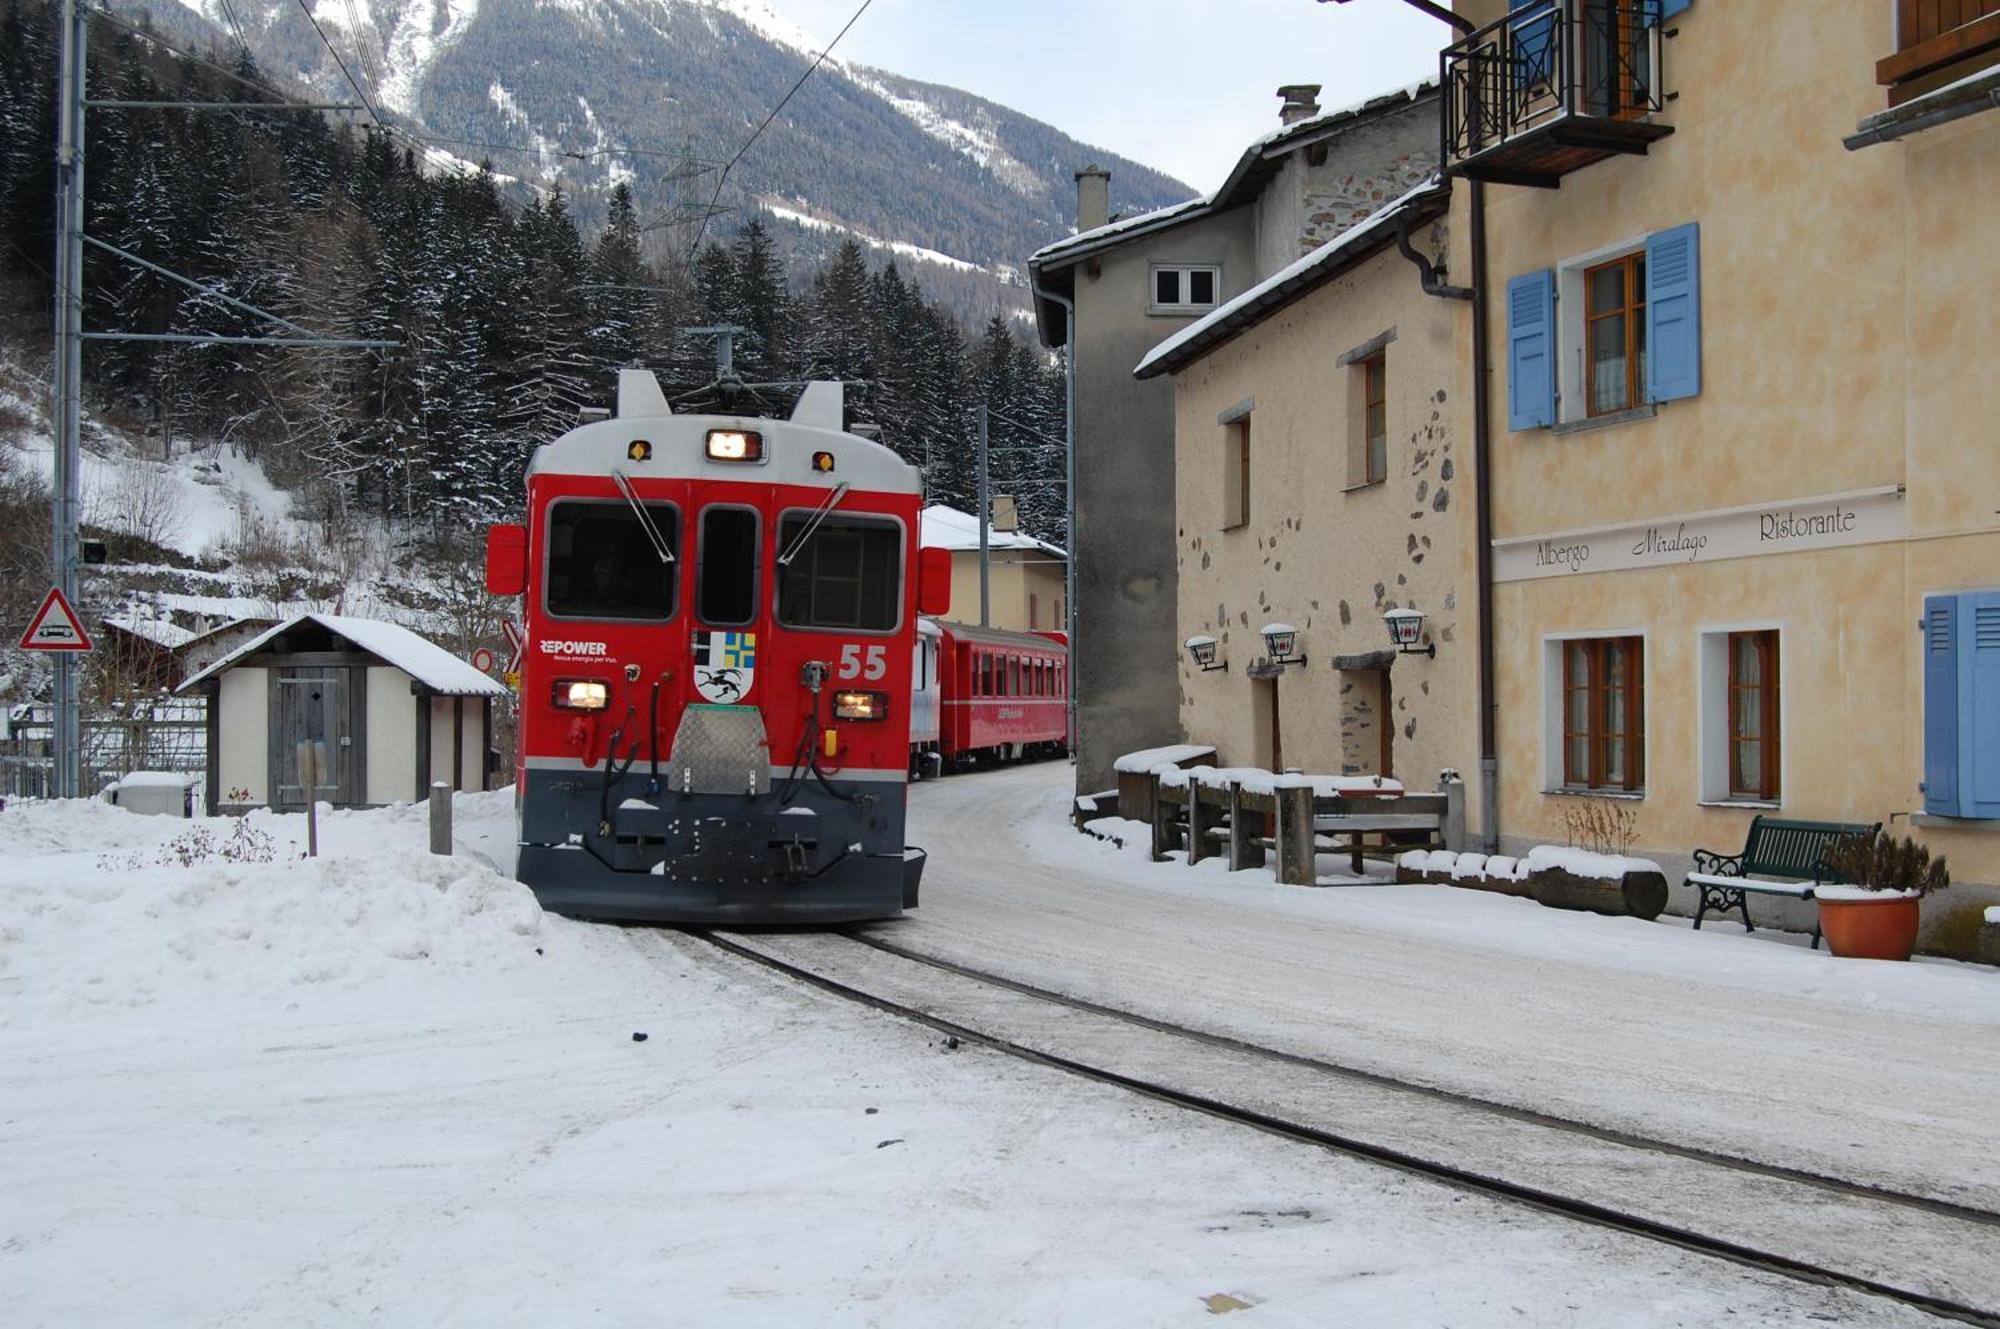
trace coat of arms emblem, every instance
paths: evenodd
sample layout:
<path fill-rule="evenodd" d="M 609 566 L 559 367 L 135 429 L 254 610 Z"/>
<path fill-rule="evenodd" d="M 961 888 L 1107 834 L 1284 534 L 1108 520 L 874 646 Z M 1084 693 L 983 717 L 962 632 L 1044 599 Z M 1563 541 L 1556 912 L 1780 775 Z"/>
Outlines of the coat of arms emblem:
<path fill-rule="evenodd" d="M 700 631 L 693 634 L 694 682 L 697 691 L 705 701 L 716 704 L 737 704 L 747 699 L 754 676 L 756 649 L 756 634 L 751 632 Z"/>

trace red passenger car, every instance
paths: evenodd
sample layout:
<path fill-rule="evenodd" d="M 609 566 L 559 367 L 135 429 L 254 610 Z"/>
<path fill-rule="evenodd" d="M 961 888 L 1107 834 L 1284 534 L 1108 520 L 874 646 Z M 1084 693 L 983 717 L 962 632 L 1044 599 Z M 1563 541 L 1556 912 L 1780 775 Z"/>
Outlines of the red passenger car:
<path fill-rule="evenodd" d="M 947 767 L 956 769 L 991 761 L 1067 755 L 1070 737 L 1068 728 L 1069 654 L 1065 633 L 1025 633 L 943 621 L 941 662 L 942 700 L 941 748 Z"/>
<path fill-rule="evenodd" d="M 919 612 L 949 597 L 949 554 L 917 551 L 920 477 L 886 446 L 843 432 L 840 384 L 811 384 L 787 421 L 728 415 L 674 415 L 649 371 L 621 370 L 617 416 L 582 426 L 538 450 L 528 470 L 526 525 L 492 528 L 487 582 L 494 594 L 522 595 L 527 640 L 520 680 L 517 874 L 552 911 L 594 917 L 685 922 L 833 922 L 893 916 L 915 905 L 923 855 L 903 844 L 912 664 Z"/>

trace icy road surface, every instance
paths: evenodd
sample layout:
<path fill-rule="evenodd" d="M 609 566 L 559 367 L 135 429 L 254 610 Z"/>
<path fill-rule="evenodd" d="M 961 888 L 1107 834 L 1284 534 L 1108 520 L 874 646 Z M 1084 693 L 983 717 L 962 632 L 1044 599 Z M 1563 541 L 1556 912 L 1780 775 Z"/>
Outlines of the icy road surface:
<path fill-rule="evenodd" d="M 1924 1318 L 1871 1299 L 1803 1285 L 1465 1195 L 1027 1066 L 786 984 L 674 933 L 580 924 L 542 915 L 525 891 L 481 862 L 505 852 L 510 795 L 459 799 L 459 857 L 429 857 L 420 808 L 330 816 L 322 860 L 300 862 L 301 819 L 255 815 L 246 825 L 271 837 L 272 861 L 243 860 L 234 823 L 140 818 L 97 804 L 11 804 L 0 817 L 0 1309 L 9 1328 L 44 1325 L 1197 1325 L 1234 1312 L 1247 1324 L 1502 1325 L 1920 1324 Z M 1178 886 L 1117 886 L 1096 858 L 1041 888 L 1051 903 L 1090 899 L 1094 924 L 1061 907 L 1035 929 L 1013 901 L 1008 945 L 1110 969 L 1106 954 L 1148 983 L 1176 952 L 1146 934 L 1161 901 L 1201 902 Z M 1009 812 L 1030 797 L 1060 816 L 1060 767 L 921 789 L 927 818 L 980 810 L 998 826 L 945 858 L 986 852 L 1019 874 L 1043 873 Z M 981 895 L 942 871 L 932 886 L 940 939 L 977 927 Z M 1209 982 L 1235 946 L 1228 882 L 1201 909 Z M 1102 920 L 1111 890 L 1134 910 L 1123 934 Z M 1252 987 L 1264 955 L 1241 949 L 1235 986 Z M 1259 905 L 1241 918 L 1264 930 L 1285 915 Z M 1006 869 L 978 876 L 1004 904 Z M 1431 968 L 1455 959 L 1442 940 Z"/>
<path fill-rule="evenodd" d="M 875 932 L 901 945 L 1090 999 L 1402 1078 L 1602 1125 L 1994 1210 L 2000 1208 L 2000 1091 L 2000 969 L 1931 958 L 1908 964 L 1836 960 L 1800 936 L 1713 920 L 1697 933 L 1681 918 L 1648 922 L 1547 909 L 1530 901 L 1446 886 L 1277 886 L 1269 869 L 1229 873 L 1223 861 L 1150 863 L 1142 827 L 1123 848 L 1073 832 L 1066 820 L 1070 769 L 1054 762 L 918 786 L 910 838 L 931 851 L 920 911 Z M 1322 874 L 1343 869 L 1345 857 L 1321 856 Z"/>

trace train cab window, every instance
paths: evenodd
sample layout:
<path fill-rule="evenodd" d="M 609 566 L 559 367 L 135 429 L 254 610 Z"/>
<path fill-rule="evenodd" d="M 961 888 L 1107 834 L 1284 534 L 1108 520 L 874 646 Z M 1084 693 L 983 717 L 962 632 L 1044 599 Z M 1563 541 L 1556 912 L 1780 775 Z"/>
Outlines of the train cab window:
<path fill-rule="evenodd" d="M 626 501 L 556 501 L 548 512 L 546 607 L 551 616 L 570 618 L 663 621 L 674 615 L 677 563 L 663 562 L 646 527 Z M 644 504 L 648 518 L 670 553 L 679 556 L 679 511 L 664 503 Z"/>
<path fill-rule="evenodd" d="M 713 505 L 701 513 L 696 586 L 696 614 L 703 622 L 721 626 L 741 626 L 755 619 L 759 571 L 759 516 L 754 510 Z"/>
<path fill-rule="evenodd" d="M 781 551 L 792 551 L 791 561 L 777 570 L 777 611 L 780 622 L 791 627 L 886 631 L 894 630 L 900 618 L 902 529 L 898 522 L 832 513 L 823 517 L 801 546 L 798 539 L 814 522 L 814 513 L 793 510 L 782 517 L 778 542 Z"/>

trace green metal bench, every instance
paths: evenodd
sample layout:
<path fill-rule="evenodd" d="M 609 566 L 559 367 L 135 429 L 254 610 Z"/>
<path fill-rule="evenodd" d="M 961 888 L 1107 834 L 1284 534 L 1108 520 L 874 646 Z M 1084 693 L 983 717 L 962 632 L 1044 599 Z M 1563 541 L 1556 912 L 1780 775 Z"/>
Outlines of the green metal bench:
<path fill-rule="evenodd" d="M 1777 819 L 1760 815 L 1752 820 L 1744 849 L 1733 856 L 1699 848 L 1693 854 L 1696 869 L 1683 882 L 1698 889 L 1701 896 L 1692 926 L 1698 930 L 1707 911 L 1740 910 L 1746 931 L 1754 931 L 1747 910 L 1748 894 L 1782 895 L 1803 900 L 1813 899 L 1816 886 L 1843 881 L 1826 866 L 1825 858 L 1839 840 L 1856 835 L 1873 836 L 1881 824 L 1850 824 Z M 1822 936 L 1816 925 L 1812 945 L 1817 950 Z"/>

